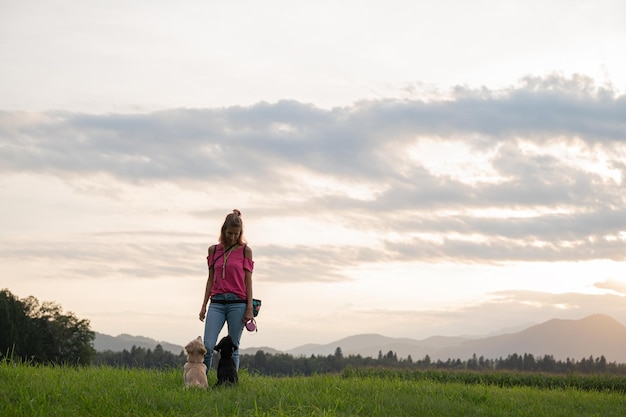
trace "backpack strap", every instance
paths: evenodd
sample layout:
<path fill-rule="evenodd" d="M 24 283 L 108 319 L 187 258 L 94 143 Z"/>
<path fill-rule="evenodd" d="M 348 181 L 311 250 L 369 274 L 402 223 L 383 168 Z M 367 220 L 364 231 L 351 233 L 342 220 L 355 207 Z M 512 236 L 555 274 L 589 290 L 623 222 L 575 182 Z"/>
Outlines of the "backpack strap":
<path fill-rule="evenodd" d="M 217 262 L 218 259 L 223 256 L 226 252 L 230 251 L 233 247 L 237 245 L 237 243 L 236 243 L 230 247 L 222 252 L 222 254 L 218 255 L 214 260 L 213 264 L 209 266 L 209 269 L 214 267 Z M 214 245 L 215 248 L 214 251 L 217 249 L 217 245 Z M 209 256 L 210 254 L 210 246 L 209 248 Z M 244 251 L 244 258 L 245 256 L 245 249 Z"/>

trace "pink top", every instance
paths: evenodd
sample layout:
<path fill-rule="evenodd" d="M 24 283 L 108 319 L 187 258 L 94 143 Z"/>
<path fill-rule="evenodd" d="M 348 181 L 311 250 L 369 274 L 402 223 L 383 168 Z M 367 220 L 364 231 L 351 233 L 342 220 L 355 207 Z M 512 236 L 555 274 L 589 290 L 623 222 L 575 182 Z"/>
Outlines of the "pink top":
<path fill-rule="evenodd" d="M 207 256 L 207 263 L 210 269 L 213 264 L 214 272 L 214 278 L 210 296 L 226 293 L 233 293 L 243 300 L 247 299 L 245 279 L 245 271 L 253 272 L 254 262 L 250 259 L 244 256 L 245 245 L 233 250 L 225 255 L 223 254 L 224 248 L 222 244 L 218 244 L 215 248 L 214 253 Z M 224 268 L 225 264 L 225 274 L 223 274 Z"/>

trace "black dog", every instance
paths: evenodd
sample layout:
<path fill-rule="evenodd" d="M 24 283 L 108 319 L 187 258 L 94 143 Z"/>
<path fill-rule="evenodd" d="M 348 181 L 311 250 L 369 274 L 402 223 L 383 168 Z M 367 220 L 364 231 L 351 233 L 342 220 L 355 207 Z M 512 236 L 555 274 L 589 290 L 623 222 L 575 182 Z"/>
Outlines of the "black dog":
<path fill-rule="evenodd" d="M 218 380 L 216 386 L 227 384 L 234 384 L 238 383 L 238 375 L 233 355 L 234 351 L 238 349 L 238 346 L 234 344 L 232 339 L 229 335 L 222 338 L 219 343 L 215 346 L 214 350 L 219 352 L 220 356 L 219 363 L 218 361 L 217 376 Z"/>

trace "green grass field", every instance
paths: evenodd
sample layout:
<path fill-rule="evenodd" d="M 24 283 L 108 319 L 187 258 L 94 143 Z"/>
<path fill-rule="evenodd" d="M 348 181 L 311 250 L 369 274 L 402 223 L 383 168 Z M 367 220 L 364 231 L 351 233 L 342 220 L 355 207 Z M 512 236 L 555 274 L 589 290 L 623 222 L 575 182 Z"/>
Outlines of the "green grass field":
<path fill-rule="evenodd" d="M 443 382 L 427 378 L 408 378 L 400 376 L 347 372 L 341 375 L 321 375 L 309 377 L 278 378 L 248 375 L 245 371 L 240 373 L 240 383 L 237 387 L 200 389 L 185 389 L 182 379 L 182 369 L 161 371 L 96 367 L 58 367 L 15 364 L 0 361 L 0 416 L 317 416 L 568 416 L 624 416 L 626 412 L 626 396 L 621 392 L 609 390 L 600 391 L 571 388 L 542 388 L 531 386 L 504 387 L 486 383 Z M 213 371 L 209 376 L 209 384 L 215 383 L 216 377 Z"/>

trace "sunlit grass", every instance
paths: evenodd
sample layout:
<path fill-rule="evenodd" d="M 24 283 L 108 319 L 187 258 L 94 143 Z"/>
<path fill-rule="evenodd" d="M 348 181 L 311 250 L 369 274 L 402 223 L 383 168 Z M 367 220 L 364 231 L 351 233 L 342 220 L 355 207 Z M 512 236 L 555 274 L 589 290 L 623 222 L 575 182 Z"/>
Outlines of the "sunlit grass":
<path fill-rule="evenodd" d="M 102 367 L 63 367 L 35 366 L 0 362 L 0 416 L 486 416 L 620 416 L 626 408 L 626 400 L 623 394 L 572 389 L 544 389 L 532 387 L 501 387 L 483 384 L 444 383 L 426 379 L 411 380 L 407 378 L 339 375 L 320 375 L 309 377 L 276 378 L 249 375 L 244 371 L 240 373 L 240 383 L 237 387 L 198 389 L 184 389 L 182 370 L 174 369 L 164 371 Z M 210 384 L 215 384 L 215 373 L 210 373 Z"/>

